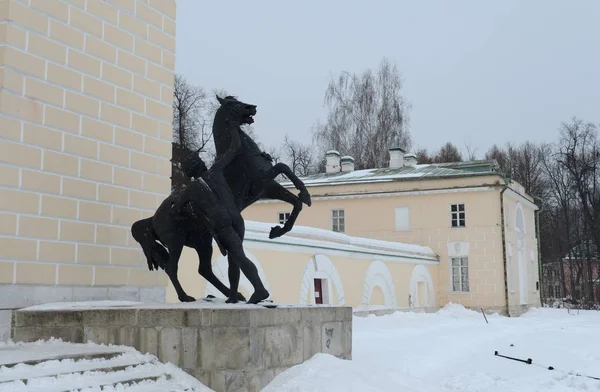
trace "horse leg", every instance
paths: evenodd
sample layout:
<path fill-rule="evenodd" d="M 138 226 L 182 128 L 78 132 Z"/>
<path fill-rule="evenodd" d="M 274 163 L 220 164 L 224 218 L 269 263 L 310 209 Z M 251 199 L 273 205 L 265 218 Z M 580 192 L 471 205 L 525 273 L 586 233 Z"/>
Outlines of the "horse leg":
<path fill-rule="evenodd" d="M 284 174 L 294 185 L 300 192 L 298 196 L 301 201 L 308 206 L 311 206 L 311 197 L 303 182 L 299 179 L 289 167 L 289 166 L 281 162 L 276 164 L 272 168 L 267 171 L 266 176 L 267 180 L 272 180 L 280 174 Z"/>
<path fill-rule="evenodd" d="M 199 261 L 198 273 L 203 277 L 226 297 L 231 297 L 231 290 L 224 285 L 214 274 L 212 267 L 212 253 L 213 255 L 212 239 L 212 235 L 205 235 L 193 245 L 198 255 Z M 241 293 L 238 293 L 238 299 L 244 301 L 246 300 Z"/>
<path fill-rule="evenodd" d="M 283 227 L 279 226 L 272 227 L 269 236 L 270 239 L 277 238 L 285 234 L 291 230 L 298 216 L 302 209 L 302 204 L 301 200 L 278 183 L 273 181 L 267 185 L 264 192 L 264 198 L 275 199 L 291 204 L 293 209 L 288 219 Z"/>
<path fill-rule="evenodd" d="M 255 304 L 269 297 L 269 294 L 259 277 L 257 268 L 246 256 L 244 252 L 242 242 L 232 226 L 228 226 L 219 231 L 219 235 L 224 243 L 225 243 L 228 251 L 228 256 L 231 257 L 231 264 L 236 264 L 248 279 L 254 288 L 254 292 L 247 302 Z"/>
<path fill-rule="evenodd" d="M 238 297 L 242 294 L 234 295 L 238 290 L 240 277 L 240 268 L 234 259 L 234 257 L 231 252 L 228 252 L 228 275 L 230 286 L 230 295 L 226 302 L 227 303 L 238 303 Z"/>
<path fill-rule="evenodd" d="M 178 280 L 178 262 L 184 246 L 182 240 L 178 239 L 174 241 L 168 247 L 170 251 L 169 256 L 169 260 L 166 266 L 165 271 L 169 277 L 176 291 L 178 298 L 181 302 L 192 302 L 196 299 L 186 294 Z"/>

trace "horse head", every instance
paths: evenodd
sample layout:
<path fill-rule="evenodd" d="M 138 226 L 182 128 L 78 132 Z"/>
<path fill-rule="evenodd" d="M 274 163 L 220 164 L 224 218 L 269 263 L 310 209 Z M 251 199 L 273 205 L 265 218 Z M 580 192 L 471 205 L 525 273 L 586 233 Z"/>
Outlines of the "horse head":
<path fill-rule="evenodd" d="M 240 124 L 252 124 L 254 121 L 253 117 L 257 112 L 256 107 L 258 106 L 245 103 L 238 100 L 232 96 L 227 96 L 223 99 L 217 95 L 216 97 L 220 104 L 221 105 L 217 111 L 216 116 L 223 116 L 223 118 L 229 121 L 237 122 Z"/>

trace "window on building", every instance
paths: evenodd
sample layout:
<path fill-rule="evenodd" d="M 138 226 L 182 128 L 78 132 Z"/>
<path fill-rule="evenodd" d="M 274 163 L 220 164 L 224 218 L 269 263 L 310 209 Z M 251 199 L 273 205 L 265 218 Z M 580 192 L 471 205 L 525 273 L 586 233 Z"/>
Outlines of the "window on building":
<path fill-rule="evenodd" d="M 332 227 L 333 231 L 338 232 L 345 232 L 345 219 L 344 210 L 333 210 L 332 213 Z"/>
<path fill-rule="evenodd" d="M 468 257 L 458 257 L 456 258 L 452 258 L 452 290 L 456 292 L 469 292 L 468 275 Z"/>
<path fill-rule="evenodd" d="M 396 230 L 399 231 L 409 231 L 410 229 L 410 223 L 409 208 L 407 207 L 396 207 L 395 212 L 396 226 Z"/>
<path fill-rule="evenodd" d="M 463 204 L 452 204 L 451 207 L 451 223 L 452 227 L 464 227 L 466 226 L 465 219 L 465 205 Z"/>
<path fill-rule="evenodd" d="M 290 213 L 288 212 L 281 212 L 279 213 L 278 214 L 278 218 L 279 224 L 284 225 L 287 221 L 289 219 Z"/>

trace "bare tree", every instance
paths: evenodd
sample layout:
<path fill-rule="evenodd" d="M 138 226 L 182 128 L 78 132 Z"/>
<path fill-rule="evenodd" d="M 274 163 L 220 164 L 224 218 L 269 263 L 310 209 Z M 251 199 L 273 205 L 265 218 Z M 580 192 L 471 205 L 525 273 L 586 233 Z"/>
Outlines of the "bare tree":
<path fill-rule="evenodd" d="M 547 179 L 541 164 L 543 154 L 552 154 L 548 146 L 537 145 L 531 142 L 527 141 L 517 147 L 508 141 L 503 149 L 494 144 L 485 154 L 485 159 L 495 159 L 498 163 L 503 173 L 523 185 L 528 193 L 539 197 L 543 197 L 546 190 Z"/>
<path fill-rule="evenodd" d="M 571 279 L 569 288 L 567 292 L 566 282 L 563 265 L 563 259 L 573 248 L 576 242 L 576 231 L 575 227 L 578 223 L 575 218 L 577 201 L 573 192 L 572 179 L 559 163 L 555 149 L 551 147 L 546 149 L 542 157 L 542 167 L 549 186 L 546 195 L 544 208 L 540 216 L 540 236 L 542 260 L 559 265 L 558 271 L 560 282 L 561 293 L 563 297 L 569 292 L 574 293 L 575 289 L 575 281 Z M 568 263 L 571 278 L 576 276 L 573 263 Z"/>
<path fill-rule="evenodd" d="M 397 67 L 384 58 L 381 62 L 376 73 L 369 69 L 359 75 L 344 71 L 334 80 L 329 83 L 325 95 L 325 103 L 329 108 L 329 114 L 324 124 L 318 124 L 314 135 L 316 143 L 322 152 L 331 149 L 337 150 L 354 158 L 357 169 L 384 167 L 389 159 L 389 148 L 398 146 L 408 150 L 411 145 L 411 138 L 408 129 L 408 105 L 401 93 L 403 84 Z"/>
<path fill-rule="evenodd" d="M 418 149 L 415 153 L 417 159 L 417 163 L 420 164 L 429 164 L 434 163 L 433 158 L 424 147 L 420 149 Z"/>
<path fill-rule="evenodd" d="M 434 163 L 442 163 L 459 162 L 463 161 L 462 155 L 456 146 L 450 142 L 445 143 L 440 149 L 433 157 Z"/>
<path fill-rule="evenodd" d="M 191 85 L 182 75 L 176 75 L 174 84 L 173 107 L 173 131 L 174 143 L 179 144 L 183 149 L 192 150 L 202 148 L 209 142 L 211 133 L 208 127 L 208 121 L 204 114 L 208 106 L 206 91 L 200 87 Z"/>
<path fill-rule="evenodd" d="M 288 164 L 294 173 L 299 176 L 306 176 L 312 174 L 316 171 L 313 152 L 314 150 L 312 146 L 303 144 L 292 140 L 286 135 L 282 148 L 282 151 Z"/>
<path fill-rule="evenodd" d="M 204 149 L 211 138 L 211 134 L 209 126 L 209 120 L 205 114 L 207 107 L 207 93 L 200 87 L 191 85 L 182 75 L 176 75 L 174 84 L 173 107 L 173 125 L 172 164 L 172 177 L 171 175 L 172 188 L 175 189 L 185 185 L 186 179 L 181 170 L 181 164 L 184 158 L 195 151 Z"/>
<path fill-rule="evenodd" d="M 473 161 L 477 159 L 476 155 L 477 151 L 477 148 L 473 148 L 470 143 L 465 143 L 465 147 L 467 155 L 467 160 L 469 161 Z"/>
<path fill-rule="evenodd" d="M 494 144 L 486 153 L 484 157 L 488 160 L 496 160 L 500 167 L 503 172 L 509 177 L 511 173 L 511 162 L 505 149 L 501 148 Z"/>
<path fill-rule="evenodd" d="M 580 210 L 583 216 L 583 235 L 581 243 L 593 242 L 596 248 L 600 250 L 600 143 L 598 139 L 598 131 L 596 125 L 592 123 L 586 123 L 573 117 L 571 124 L 563 123 L 561 130 L 561 135 L 558 145 L 558 162 L 565 169 L 572 179 L 572 189 L 577 194 Z M 580 260 L 585 264 L 582 271 L 586 301 L 594 301 L 592 265 L 588 252 L 580 250 L 579 255 L 588 254 L 587 259 Z"/>

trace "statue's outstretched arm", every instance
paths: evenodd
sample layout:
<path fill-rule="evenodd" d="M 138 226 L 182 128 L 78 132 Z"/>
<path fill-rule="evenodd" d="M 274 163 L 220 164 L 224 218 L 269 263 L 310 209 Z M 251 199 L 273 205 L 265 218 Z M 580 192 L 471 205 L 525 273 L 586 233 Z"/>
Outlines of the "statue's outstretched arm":
<path fill-rule="evenodd" d="M 235 157 L 239 151 L 241 147 L 241 139 L 239 133 L 239 124 L 232 123 L 234 124 L 230 124 L 231 136 L 231 142 L 228 149 L 226 151 L 213 165 L 210 170 L 214 172 L 217 171 L 222 171 Z"/>

